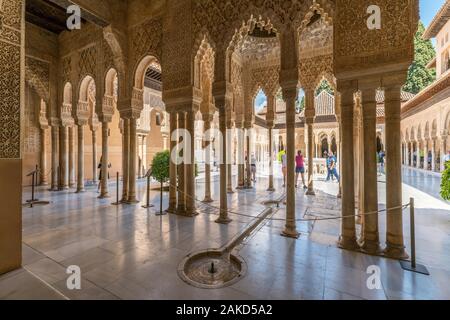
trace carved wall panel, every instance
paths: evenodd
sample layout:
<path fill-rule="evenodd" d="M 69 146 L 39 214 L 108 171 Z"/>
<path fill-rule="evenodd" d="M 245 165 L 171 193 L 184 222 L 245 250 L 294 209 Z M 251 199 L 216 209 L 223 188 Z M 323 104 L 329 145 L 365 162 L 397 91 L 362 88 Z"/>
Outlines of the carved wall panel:
<path fill-rule="evenodd" d="M 21 87 L 22 83 L 21 72 L 21 58 L 23 58 L 21 49 L 21 45 L 22 19 L 21 15 L 23 2 L 22 0 L 4 0 L 2 3 L 3 19 L 0 28 L 0 158 L 6 158 L 17 159 L 21 157 L 21 103 Z"/>
<path fill-rule="evenodd" d="M 26 80 L 29 85 L 35 90 L 44 101 L 48 102 L 50 97 L 49 96 L 49 90 L 50 64 L 47 62 L 32 58 L 27 56 L 26 61 Z"/>
<path fill-rule="evenodd" d="M 414 51 L 412 39 L 417 29 L 418 13 L 418 0 L 400 0 L 396 1 L 386 0 L 363 0 L 359 1 L 349 0 L 337 0 L 337 9 L 334 27 L 335 69 L 337 73 L 350 70 L 359 70 L 391 64 L 407 63 L 412 61 Z M 370 5 L 378 5 L 381 10 L 381 29 L 369 30 L 367 23 L 368 16 L 367 9 Z"/>

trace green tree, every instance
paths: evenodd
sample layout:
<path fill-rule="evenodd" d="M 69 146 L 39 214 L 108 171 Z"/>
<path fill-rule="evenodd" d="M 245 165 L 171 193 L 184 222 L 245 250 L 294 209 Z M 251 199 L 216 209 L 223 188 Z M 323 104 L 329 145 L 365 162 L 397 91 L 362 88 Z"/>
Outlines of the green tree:
<path fill-rule="evenodd" d="M 441 195 L 444 200 L 449 200 L 450 202 L 450 161 L 446 163 L 446 168 L 442 174 L 441 191 Z"/>
<path fill-rule="evenodd" d="M 161 183 L 160 198 L 160 214 L 164 213 L 163 212 L 162 207 L 163 189 L 163 185 L 170 177 L 169 173 L 170 161 L 170 151 L 162 151 L 164 152 L 157 153 L 153 159 L 152 164 L 152 169 L 151 176 L 156 180 Z"/>
<path fill-rule="evenodd" d="M 332 95 L 334 95 L 333 89 L 332 88 L 329 83 L 325 80 L 323 80 L 320 84 L 316 91 L 316 96 L 317 96 L 323 91 L 325 91 Z"/>
<path fill-rule="evenodd" d="M 436 53 L 431 40 L 425 40 L 422 38 L 425 31 L 425 25 L 420 21 L 418 30 L 415 36 L 414 42 L 415 46 L 415 57 L 413 63 L 409 68 L 407 81 L 403 89 L 408 92 L 416 94 L 432 83 L 436 78 L 436 69 L 429 69 L 426 67 L 428 63 L 432 61 Z"/>

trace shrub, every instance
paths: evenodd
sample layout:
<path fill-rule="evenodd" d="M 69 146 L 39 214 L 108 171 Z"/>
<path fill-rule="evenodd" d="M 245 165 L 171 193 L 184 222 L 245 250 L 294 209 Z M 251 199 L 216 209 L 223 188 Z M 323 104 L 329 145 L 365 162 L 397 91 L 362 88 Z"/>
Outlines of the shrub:
<path fill-rule="evenodd" d="M 444 200 L 449 200 L 450 202 L 450 161 L 446 163 L 446 168 L 442 174 L 441 191 L 441 195 Z"/>

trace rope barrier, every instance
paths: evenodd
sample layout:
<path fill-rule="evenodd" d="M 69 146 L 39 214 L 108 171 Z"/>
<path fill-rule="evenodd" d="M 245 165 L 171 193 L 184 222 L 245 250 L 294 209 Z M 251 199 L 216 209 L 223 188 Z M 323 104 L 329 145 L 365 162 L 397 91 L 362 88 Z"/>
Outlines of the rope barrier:
<path fill-rule="evenodd" d="M 267 218 L 263 220 L 277 221 L 300 222 L 310 222 L 325 221 L 336 220 L 353 219 L 357 217 L 361 218 L 365 216 L 369 216 L 387 212 L 401 209 L 402 211 L 401 213 L 390 213 L 393 214 L 404 215 L 403 211 L 410 206 L 409 202 L 408 204 L 403 205 L 399 206 L 365 213 L 345 216 L 332 217 L 328 217 L 320 216 L 320 214 L 314 218 L 308 219 L 300 218 L 302 219 L 274 218 Z M 182 193 L 186 196 L 203 206 L 209 207 L 216 210 L 221 210 L 221 208 L 201 201 L 198 198 L 192 197 L 185 192 L 181 191 L 177 186 L 173 186 L 170 182 L 168 186 L 175 187 L 177 193 Z M 249 218 L 256 218 L 256 216 L 244 214 L 239 212 L 235 212 L 231 210 L 227 210 L 228 214 Z M 309 206 L 305 211 L 304 217 L 310 208 Z"/>

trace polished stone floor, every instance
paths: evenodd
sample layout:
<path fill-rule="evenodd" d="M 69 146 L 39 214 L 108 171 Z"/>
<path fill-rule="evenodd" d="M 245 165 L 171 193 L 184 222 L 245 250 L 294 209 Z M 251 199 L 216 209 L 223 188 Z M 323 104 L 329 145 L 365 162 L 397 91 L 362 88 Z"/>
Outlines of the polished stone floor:
<path fill-rule="evenodd" d="M 264 208 L 262 201 L 280 196 L 280 191 L 270 195 L 266 192 L 267 178 L 263 172 L 258 178 L 255 190 L 237 192 L 229 196 L 232 223 L 226 226 L 216 224 L 218 201 L 209 206 L 199 205 L 199 215 L 194 218 L 185 218 L 172 215 L 156 216 L 154 208 L 149 210 L 137 206 L 111 206 L 112 199 L 98 200 L 95 187 L 80 195 L 72 191 L 51 193 L 39 188 L 38 197 L 52 202 L 48 207 L 23 208 L 23 269 L 5 275 L 0 278 L 0 299 L 261 299 L 450 299 L 450 205 L 410 185 L 404 185 L 404 199 L 416 198 L 417 252 L 418 261 L 427 266 L 431 276 L 410 273 L 402 270 L 397 261 L 340 250 L 336 246 L 340 223 L 339 219 L 322 221 L 299 221 L 297 226 L 302 236 L 297 240 L 280 237 L 285 213 L 283 207 L 241 246 L 240 255 L 247 261 L 248 274 L 239 282 L 227 288 L 211 290 L 194 288 L 184 283 L 178 276 L 176 270 L 179 263 L 188 254 L 199 249 L 216 248 L 226 243 L 248 224 Z M 339 201 L 336 197 L 338 187 L 337 183 L 326 183 L 322 176 L 316 180 L 317 197 L 306 197 L 300 189 L 297 193 L 297 218 L 309 220 L 319 217 L 339 217 Z M 82 290 L 67 290 L 67 266 L 80 266 L 82 277 Z M 367 268 L 374 265 L 381 269 L 381 289 L 370 290 L 367 285 Z M 380 209 L 384 208 L 385 200 L 384 176 L 380 176 L 379 193 Z M 201 200 L 204 190 L 204 181 L 200 178 L 197 182 L 197 195 Z M 380 215 L 380 237 L 384 244 L 385 216 Z M 405 211 L 405 238 L 409 247 L 409 219 Z M 138 186 L 141 201 L 145 199 L 145 182 L 140 182 Z M 152 191 L 151 201 L 159 208 L 158 191 Z M 214 175 L 213 197 L 217 200 L 218 176 Z M 24 200 L 30 197 L 30 189 L 24 191 Z M 281 191 L 281 181 L 277 175 L 276 185 Z M 164 208 L 167 200 L 164 195 Z"/>

